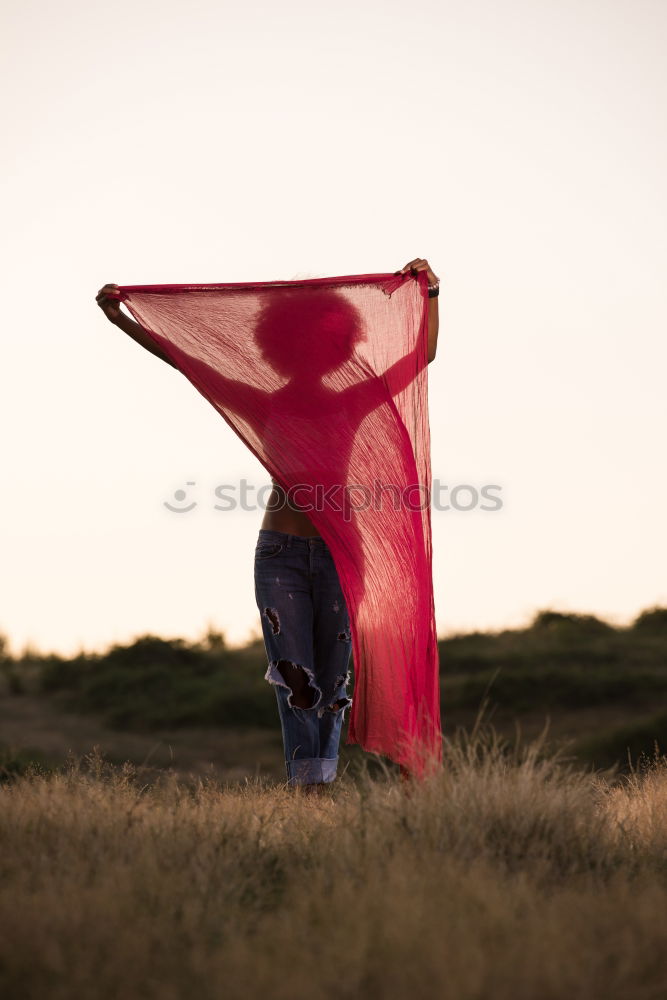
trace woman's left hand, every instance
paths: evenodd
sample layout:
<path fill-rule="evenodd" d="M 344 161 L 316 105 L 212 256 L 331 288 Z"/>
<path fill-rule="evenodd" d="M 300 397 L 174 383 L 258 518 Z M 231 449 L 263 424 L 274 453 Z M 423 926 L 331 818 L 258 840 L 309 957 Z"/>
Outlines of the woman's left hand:
<path fill-rule="evenodd" d="M 402 268 L 394 273 L 396 275 L 405 273 L 409 270 L 414 274 L 421 270 L 426 270 L 427 272 L 428 283 L 432 285 L 439 280 L 432 270 L 427 260 L 425 259 L 418 258 L 411 261 Z"/>

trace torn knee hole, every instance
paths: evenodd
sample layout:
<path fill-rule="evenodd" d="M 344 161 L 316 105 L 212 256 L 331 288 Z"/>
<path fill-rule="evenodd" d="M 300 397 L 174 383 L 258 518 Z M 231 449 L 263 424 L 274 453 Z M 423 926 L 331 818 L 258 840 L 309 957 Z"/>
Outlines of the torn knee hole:
<path fill-rule="evenodd" d="M 352 704 L 352 698 L 344 696 L 337 699 L 331 703 L 321 708 L 318 713 L 320 718 L 325 712 L 337 713 Z"/>
<path fill-rule="evenodd" d="M 277 668 L 287 685 L 291 690 L 291 702 L 292 706 L 304 709 L 311 708 L 319 698 L 319 690 L 313 685 L 309 676 L 304 667 L 287 660 L 282 660 L 277 662 Z"/>
<path fill-rule="evenodd" d="M 333 704 L 326 707 L 328 711 L 336 712 L 343 708 L 348 703 L 348 699 L 340 699 Z"/>
<path fill-rule="evenodd" d="M 280 630 L 280 621 L 277 609 L 269 607 L 265 607 L 263 612 L 271 624 L 274 635 L 279 634 Z"/>

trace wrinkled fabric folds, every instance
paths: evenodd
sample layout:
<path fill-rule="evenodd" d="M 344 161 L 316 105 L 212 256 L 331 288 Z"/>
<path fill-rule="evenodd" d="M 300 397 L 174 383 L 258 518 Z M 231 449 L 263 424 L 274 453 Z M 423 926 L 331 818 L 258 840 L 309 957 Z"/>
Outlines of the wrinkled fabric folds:
<path fill-rule="evenodd" d="M 117 296 L 133 317 L 197 390 L 210 402 L 293 501 L 303 509 L 331 549 L 350 616 L 354 673 L 354 693 L 346 742 L 389 757 L 418 777 L 427 774 L 442 760 L 438 659 L 432 579 L 430 436 L 427 393 L 428 305 L 426 272 L 414 274 L 372 274 L 273 282 L 217 284 L 119 286 Z"/>

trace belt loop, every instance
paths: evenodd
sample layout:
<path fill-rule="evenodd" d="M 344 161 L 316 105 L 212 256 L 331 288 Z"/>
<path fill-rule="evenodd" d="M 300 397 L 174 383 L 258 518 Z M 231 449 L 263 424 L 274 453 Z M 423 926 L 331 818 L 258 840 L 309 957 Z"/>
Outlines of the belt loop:
<path fill-rule="evenodd" d="M 288 533 L 286 539 L 286 549 L 290 549 L 292 546 L 292 535 Z"/>

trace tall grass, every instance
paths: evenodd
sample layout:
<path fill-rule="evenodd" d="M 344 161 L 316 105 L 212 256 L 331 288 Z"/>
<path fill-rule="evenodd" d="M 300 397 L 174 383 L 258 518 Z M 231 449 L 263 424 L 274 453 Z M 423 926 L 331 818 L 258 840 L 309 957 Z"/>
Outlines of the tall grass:
<path fill-rule="evenodd" d="M 667 904 L 667 759 L 656 756 L 628 775 L 576 770 L 565 756 L 545 756 L 542 737 L 528 744 L 504 741 L 481 718 L 469 736 L 462 730 L 445 742 L 443 770 L 422 784 L 400 783 L 391 770 L 342 776 L 322 797 L 310 797 L 259 780 L 234 787 L 209 780 L 180 781 L 168 773 L 149 785 L 135 766 L 111 766 L 95 752 L 47 775 L 34 769 L 0 785 L 0 992 L 4 998 L 199 1000 L 366 998 L 451 998 L 455 1000 L 585 1000 L 658 1000 L 667 983 L 664 920 Z"/>

